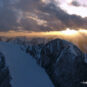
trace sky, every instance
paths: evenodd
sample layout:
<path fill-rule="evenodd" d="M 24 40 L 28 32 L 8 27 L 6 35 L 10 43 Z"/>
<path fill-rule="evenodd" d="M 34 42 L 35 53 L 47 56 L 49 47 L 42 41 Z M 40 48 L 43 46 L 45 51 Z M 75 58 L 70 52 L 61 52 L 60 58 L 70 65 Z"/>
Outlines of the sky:
<path fill-rule="evenodd" d="M 80 48 L 87 51 L 86 44 L 87 46 L 87 0 L 0 0 L 0 36 L 9 37 L 17 37 L 24 36 L 32 38 L 39 38 L 37 37 L 46 38 L 60 38 L 66 40 L 67 40 L 74 43 L 75 44 Z"/>
<path fill-rule="evenodd" d="M 87 10 L 86 12 L 87 8 L 87 0 L 59 0 L 60 4 L 61 2 L 60 7 L 68 13 L 70 14 L 74 14 L 78 15 L 82 17 L 87 17 Z"/>
<path fill-rule="evenodd" d="M 69 14 L 74 14 L 78 15 L 82 17 L 87 17 L 87 11 L 86 13 L 87 7 L 87 0 L 48 0 L 50 2 L 51 1 L 55 1 L 58 6 L 63 10 L 64 10 Z M 41 0 L 44 2 L 47 2 L 47 0 Z"/>
<path fill-rule="evenodd" d="M 5 32 L 14 31 L 18 32 L 22 31 L 35 32 L 40 32 L 57 31 L 64 30 L 68 28 L 77 30 L 80 29 L 87 29 L 87 0 L 0 0 L 0 32 Z"/>

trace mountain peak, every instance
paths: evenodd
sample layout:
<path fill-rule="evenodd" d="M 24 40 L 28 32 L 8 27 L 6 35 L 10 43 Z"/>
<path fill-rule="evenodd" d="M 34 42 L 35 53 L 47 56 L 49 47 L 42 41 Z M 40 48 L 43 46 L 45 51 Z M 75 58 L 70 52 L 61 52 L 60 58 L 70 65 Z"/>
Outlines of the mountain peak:
<path fill-rule="evenodd" d="M 87 76 L 86 72 L 87 74 L 87 63 L 85 61 L 85 56 L 86 58 L 85 54 L 81 52 L 79 48 L 76 47 L 76 46 L 69 42 L 64 40 L 58 39 L 54 39 L 56 40 L 51 41 L 45 45 L 42 49 L 41 54 L 41 65 L 43 66 L 50 77 L 55 85 L 55 87 L 59 87 L 57 86 L 62 87 L 83 87 L 83 84 L 80 83 L 84 80 L 86 81 L 87 80 L 86 76 Z"/>

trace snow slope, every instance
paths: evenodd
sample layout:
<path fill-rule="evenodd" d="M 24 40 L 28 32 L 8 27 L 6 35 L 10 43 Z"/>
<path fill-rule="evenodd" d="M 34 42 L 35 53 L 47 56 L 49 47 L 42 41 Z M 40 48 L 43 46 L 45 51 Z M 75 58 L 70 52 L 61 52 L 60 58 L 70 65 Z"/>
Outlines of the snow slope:
<path fill-rule="evenodd" d="M 0 42 L 0 51 L 5 55 L 6 61 L 7 64 L 10 70 L 10 71 L 12 78 L 12 82 L 11 80 L 12 87 L 53 87 L 53 85 L 49 78 L 43 69 L 37 65 L 35 60 L 30 55 L 25 53 L 21 50 L 19 45 L 15 45 L 10 43 Z"/>
<path fill-rule="evenodd" d="M 59 39 L 54 39 L 56 40 L 53 40 L 49 42 L 45 45 L 43 47 L 40 54 L 41 58 L 40 57 L 40 62 L 43 68 L 45 69 L 52 80 L 55 86 L 56 87 L 87 87 L 87 85 L 82 84 L 83 81 L 84 83 L 87 82 L 87 61 L 86 63 L 87 59 L 87 54 L 85 54 L 82 52 L 81 51 L 81 50 L 71 43 L 67 41 Z"/>

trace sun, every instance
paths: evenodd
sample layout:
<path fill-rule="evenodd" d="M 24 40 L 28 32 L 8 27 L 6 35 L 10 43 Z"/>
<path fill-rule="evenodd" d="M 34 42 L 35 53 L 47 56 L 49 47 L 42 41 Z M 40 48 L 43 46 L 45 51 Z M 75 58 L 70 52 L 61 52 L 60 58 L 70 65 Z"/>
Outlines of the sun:
<path fill-rule="evenodd" d="M 74 35 L 78 33 L 78 31 L 71 29 L 67 28 L 66 30 L 60 32 L 63 34 L 66 35 Z"/>

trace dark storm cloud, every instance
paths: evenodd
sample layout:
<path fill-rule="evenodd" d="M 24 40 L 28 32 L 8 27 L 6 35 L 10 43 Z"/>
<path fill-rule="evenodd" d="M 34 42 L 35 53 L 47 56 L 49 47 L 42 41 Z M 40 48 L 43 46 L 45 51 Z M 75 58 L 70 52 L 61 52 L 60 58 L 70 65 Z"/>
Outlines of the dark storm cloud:
<path fill-rule="evenodd" d="M 75 0 L 71 2 L 70 5 L 78 7 L 82 6 L 83 7 L 87 7 L 87 5 L 85 4 L 83 4 Z"/>
<path fill-rule="evenodd" d="M 74 29 L 83 28 L 87 28 L 87 18 L 82 18 L 79 16 L 74 15 L 70 15 L 65 12 L 62 10 L 60 9 L 62 8 L 57 7 L 55 2 L 53 1 L 55 0 L 51 0 L 51 3 L 47 4 L 42 3 L 40 0 L 0 0 L 0 31 L 17 30 L 21 30 L 38 31 L 42 31 L 59 30 L 64 29 L 68 27 L 71 28 L 76 28 Z"/>
<path fill-rule="evenodd" d="M 40 0 L 20 0 L 20 2 L 15 5 L 15 8 L 20 9 L 24 11 L 31 11 L 35 9 L 39 6 L 40 6 L 39 3 L 40 5 Z"/>
<path fill-rule="evenodd" d="M 34 21 L 32 20 L 27 19 L 25 15 L 27 12 L 34 12 L 32 11 L 40 6 L 40 4 L 39 6 L 40 0 L 0 0 L 0 31 L 1 31 L 16 30 L 20 28 L 20 26 L 23 30 L 24 29 L 32 30 L 33 26 L 35 28 L 34 26 L 36 25 Z M 30 23 L 27 23 L 28 22 Z"/>
<path fill-rule="evenodd" d="M 14 10 L 10 1 L 11 0 L 0 0 L 0 4 L 1 2 L 0 7 L 0 31 L 7 31 L 11 29 L 16 29 L 17 25 L 18 25 L 16 21 L 17 19 L 16 14 Z"/>
<path fill-rule="evenodd" d="M 78 29 L 79 28 L 87 28 L 86 26 L 87 22 L 87 20 L 84 18 L 79 17 L 81 16 L 71 15 L 70 15 L 65 12 L 58 7 L 56 7 L 56 2 L 55 4 L 54 0 L 52 0 L 50 1 L 52 2 L 47 5 L 42 4 L 40 1 L 41 0 L 35 0 L 37 1 L 32 0 L 28 1 L 30 0 L 21 0 L 21 3 L 18 3 L 16 7 L 19 6 L 17 7 L 24 11 L 25 12 L 32 13 L 32 15 L 35 15 L 39 17 L 39 19 L 44 20 L 48 21 L 47 22 L 47 26 L 39 26 L 35 20 L 29 19 L 25 17 L 26 18 L 22 18 L 21 22 L 21 26 L 25 29 L 35 31 L 42 31 L 55 30 L 59 30 L 67 28 L 67 27 L 72 28 Z M 50 15 L 45 15 L 44 13 L 48 13 Z M 35 10 L 39 12 L 37 14 L 35 11 Z M 25 26 L 22 26 L 23 25 Z"/>
<path fill-rule="evenodd" d="M 77 7 L 82 5 L 80 3 L 76 1 L 72 1 L 70 4 L 74 6 L 78 6 Z"/>
<path fill-rule="evenodd" d="M 59 7 L 56 7 L 54 4 L 50 4 L 43 8 L 42 11 L 47 12 L 52 16 L 56 17 L 56 19 L 54 20 L 54 23 L 56 20 L 59 20 L 61 23 L 59 26 L 61 26 L 61 28 L 66 28 L 69 27 L 69 28 L 75 28 L 75 29 L 79 29 L 79 28 L 87 28 L 86 24 L 87 25 L 87 18 L 82 18 L 81 16 L 77 16 L 77 15 L 69 15 L 69 14 L 67 14 L 65 11 L 62 10 Z M 52 19 L 51 21 L 53 21 Z M 55 27 L 54 29 L 56 29 Z M 58 26 L 57 29 L 58 29 Z M 56 26 L 55 26 L 56 27 Z"/>

